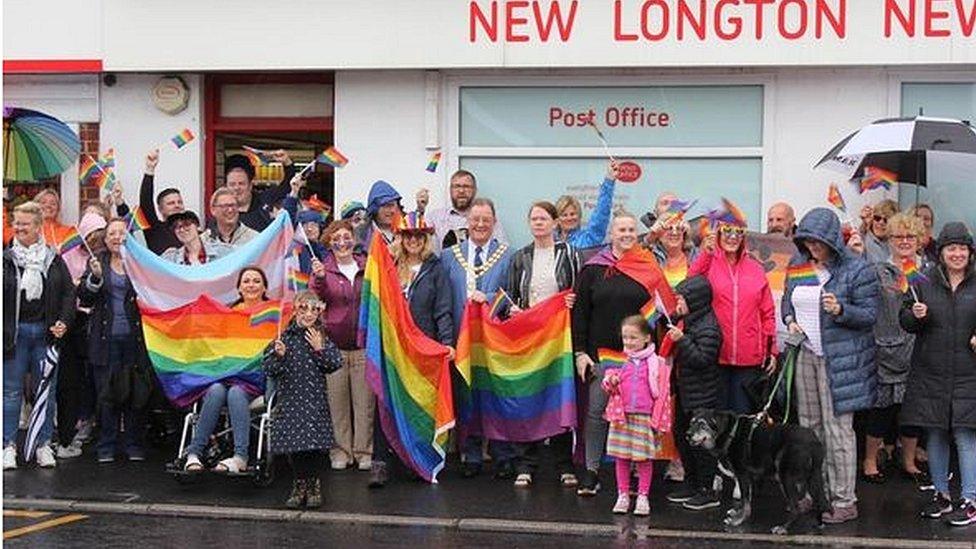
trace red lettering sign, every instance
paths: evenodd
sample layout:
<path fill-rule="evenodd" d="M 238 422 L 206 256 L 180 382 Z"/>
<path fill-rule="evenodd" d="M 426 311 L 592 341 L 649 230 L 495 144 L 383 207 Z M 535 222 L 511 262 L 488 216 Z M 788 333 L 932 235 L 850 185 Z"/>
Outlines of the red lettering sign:
<path fill-rule="evenodd" d="M 619 162 L 618 169 L 618 178 L 617 180 L 623 183 L 632 183 L 638 180 L 642 174 L 642 169 L 637 163 L 630 161 Z"/>

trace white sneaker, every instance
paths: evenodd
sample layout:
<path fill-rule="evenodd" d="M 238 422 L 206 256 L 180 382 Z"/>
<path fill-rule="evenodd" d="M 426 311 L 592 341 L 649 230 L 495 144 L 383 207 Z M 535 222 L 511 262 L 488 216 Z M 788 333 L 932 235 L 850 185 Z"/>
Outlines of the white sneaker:
<path fill-rule="evenodd" d="M 348 468 L 348 461 L 339 459 L 332 459 L 331 462 L 331 468 L 334 470 L 344 470 Z"/>
<path fill-rule="evenodd" d="M 625 514 L 629 511 L 630 507 L 630 497 L 628 493 L 620 493 L 612 510 L 613 514 Z"/>
<path fill-rule="evenodd" d="M 644 495 L 638 495 L 636 500 L 635 507 L 633 513 L 636 516 L 648 516 L 650 512 L 650 508 L 648 496 Z"/>
<path fill-rule="evenodd" d="M 528 473 L 521 473 L 516 476 L 514 482 L 514 486 L 517 487 L 528 488 L 532 483 L 532 475 Z"/>
<path fill-rule="evenodd" d="M 3 453 L 3 470 L 12 470 L 17 468 L 16 455 L 17 457 L 16 447 L 11 444 L 4 448 Z"/>
<path fill-rule="evenodd" d="M 78 443 L 80 445 L 89 441 L 92 439 L 93 421 L 89 420 L 80 420 L 76 434 L 73 439 L 72 444 Z"/>
<path fill-rule="evenodd" d="M 359 471 L 370 471 L 372 467 L 372 461 L 371 457 L 365 457 L 358 460 L 357 467 Z"/>
<path fill-rule="evenodd" d="M 39 467 L 44 468 L 53 468 L 57 464 L 54 453 L 49 444 L 42 444 L 37 449 L 35 453 L 35 459 Z"/>
<path fill-rule="evenodd" d="M 80 442 L 73 441 L 72 443 L 67 446 L 58 445 L 56 452 L 56 457 L 59 459 L 69 459 L 78 457 L 82 455 L 82 448 Z"/>

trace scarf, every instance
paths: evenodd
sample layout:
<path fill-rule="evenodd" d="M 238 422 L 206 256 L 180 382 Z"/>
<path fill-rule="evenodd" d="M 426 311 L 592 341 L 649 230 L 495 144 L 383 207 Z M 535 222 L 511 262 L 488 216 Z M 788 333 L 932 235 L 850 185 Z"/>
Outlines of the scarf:
<path fill-rule="evenodd" d="M 17 239 L 13 239 L 11 247 L 14 263 L 21 269 L 22 274 L 18 287 L 18 291 L 24 290 L 27 301 L 33 301 L 39 299 L 43 292 L 43 275 L 47 253 L 47 247 L 42 237 L 30 247 L 23 246 Z"/>

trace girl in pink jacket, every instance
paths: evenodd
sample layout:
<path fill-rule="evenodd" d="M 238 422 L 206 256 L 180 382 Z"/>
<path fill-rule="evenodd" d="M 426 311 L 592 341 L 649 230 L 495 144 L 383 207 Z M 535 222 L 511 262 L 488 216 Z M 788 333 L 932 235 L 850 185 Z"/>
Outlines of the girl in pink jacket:
<path fill-rule="evenodd" d="M 775 343 L 775 309 L 772 295 L 763 266 L 746 252 L 745 239 L 746 227 L 740 223 L 718 222 L 717 235 L 708 235 L 702 245 L 703 249 L 689 270 L 688 276 L 705 275 L 714 291 L 712 305 L 722 333 L 722 342 L 718 360 L 723 378 L 719 391 L 725 409 L 744 414 L 756 411 L 746 390 L 762 373 L 764 367 L 769 367 L 773 356 L 777 351 Z"/>
<path fill-rule="evenodd" d="M 643 317 L 636 315 L 624 318 L 621 324 L 623 347 L 629 359 L 622 367 L 605 371 L 602 388 L 610 395 L 606 415 L 610 423 L 607 441 L 607 455 L 615 458 L 618 496 L 613 512 L 619 514 L 628 513 L 630 506 L 629 486 L 631 463 L 636 465 L 638 476 L 638 495 L 633 513 L 645 517 L 650 511 L 648 498 L 652 474 L 652 459 L 660 449 L 660 434 L 670 429 L 671 414 L 669 408 L 670 366 L 655 352 L 649 325 Z"/>

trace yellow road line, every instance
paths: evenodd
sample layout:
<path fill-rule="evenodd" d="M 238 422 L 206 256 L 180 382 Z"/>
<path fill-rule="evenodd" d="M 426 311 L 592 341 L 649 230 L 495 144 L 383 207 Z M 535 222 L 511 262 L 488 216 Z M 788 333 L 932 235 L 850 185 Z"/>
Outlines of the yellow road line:
<path fill-rule="evenodd" d="M 50 515 L 50 512 L 40 511 L 14 510 L 3 510 L 3 516 L 8 517 L 31 518 L 41 518 Z"/>
<path fill-rule="evenodd" d="M 6 540 L 32 533 L 82 520 L 87 519 L 88 515 L 75 514 L 71 514 L 60 517 L 35 524 L 3 532 L 3 539 Z"/>

